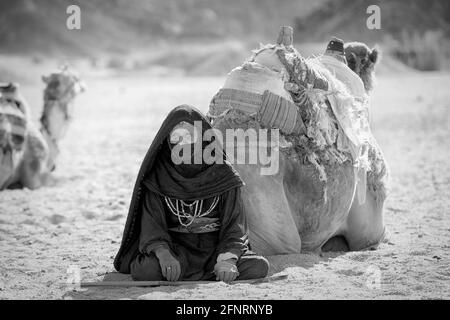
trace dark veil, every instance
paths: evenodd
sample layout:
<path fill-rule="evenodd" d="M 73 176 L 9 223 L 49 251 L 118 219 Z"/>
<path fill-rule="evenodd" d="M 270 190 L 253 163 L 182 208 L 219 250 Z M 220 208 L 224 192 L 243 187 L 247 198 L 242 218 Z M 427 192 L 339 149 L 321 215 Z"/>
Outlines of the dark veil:
<path fill-rule="evenodd" d="M 174 126 L 183 121 L 191 123 L 195 121 L 202 121 L 202 133 L 212 127 L 209 121 L 196 109 L 187 105 L 177 107 L 171 111 L 161 126 L 143 160 L 134 187 L 120 248 L 114 260 L 114 266 L 117 271 L 124 273 L 129 273 L 129 265 L 138 253 L 139 237 L 141 231 L 142 201 L 145 194 L 149 190 L 162 195 L 187 200 L 209 198 L 243 185 L 242 179 L 227 160 L 222 164 L 214 164 L 205 166 L 203 172 L 192 179 L 184 178 L 169 166 L 165 165 L 167 161 L 159 161 L 161 159 L 167 160 L 167 138 Z"/>

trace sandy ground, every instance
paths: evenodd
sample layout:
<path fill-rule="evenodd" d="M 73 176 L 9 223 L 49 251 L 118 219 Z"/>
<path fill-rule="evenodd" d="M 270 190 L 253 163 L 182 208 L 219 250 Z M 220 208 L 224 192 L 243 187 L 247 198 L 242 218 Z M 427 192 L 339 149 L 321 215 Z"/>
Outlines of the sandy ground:
<path fill-rule="evenodd" d="M 75 119 L 61 145 L 54 185 L 37 190 L 8 190 L 0 193 L 0 299 L 50 299 L 71 298 L 90 299 L 127 298 L 150 299 L 340 299 L 446 299 L 450 298 L 450 211 L 449 189 L 450 183 L 449 145 L 450 133 L 450 76 L 439 74 L 409 74 L 401 76 L 381 76 L 373 97 L 372 121 L 375 134 L 390 164 L 392 180 L 392 189 L 386 205 L 385 218 L 391 238 L 376 251 L 337 253 L 323 255 L 303 254 L 271 258 L 272 273 L 281 272 L 289 274 L 286 280 L 255 285 L 214 283 L 194 286 L 116 289 L 92 289 L 71 293 L 64 284 L 68 276 L 67 270 L 72 264 L 81 270 L 82 281 L 101 280 L 108 273 L 113 271 L 112 260 L 119 246 L 132 188 L 140 162 L 162 121 L 171 108 L 185 102 L 206 111 L 210 99 L 223 82 L 223 78 L 170 78 L 154 79 L 145 77 L 85 78 L 89 88 L 76 102 Z M 34 107 L 34 117 L 38 118 L 42 102 L 42 85 L 24 85 L 22 91 Z"/>

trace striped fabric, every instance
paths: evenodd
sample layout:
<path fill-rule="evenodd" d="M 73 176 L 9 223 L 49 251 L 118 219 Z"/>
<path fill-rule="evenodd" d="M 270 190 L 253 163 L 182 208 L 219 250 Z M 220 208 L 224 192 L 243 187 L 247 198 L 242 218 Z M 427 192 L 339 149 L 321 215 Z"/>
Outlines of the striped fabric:
<path fill-rule="evenodd" d="M 258 113 L 258 120 L 265 126 L 272 128 L 279 128 L 284 134 L 299 134 L 303 132 L 305 127 L 301 118 L 298 108 L 294 103 L 283 98 L 267 90 L 263 93 L 263 99 L 261 107 Z"/>
<path fill-rule="evenodd" d="M 248 114 L 256 114 L 258 111 L 262 103 L 262 95 L 260 94 L 236 89 L 224 88 L 220 89 L 213 99 L 210 109 L 209 113 L 213 116 L 217 116 L 221 114 L 229 109 L 236 109 Z"/>
<path fill-rule="evenodd" d="M 10 116 L 0 115 L 0 130 L 3 130 L 8 131 L 15 135 L 18 135 L 25 136 L 26 132 L 26 122 L 23 118 L 19 118 L 12 116 Z"/>
<path fill-rule="evenodd" d="M 20 149 L 25 139 L 27 132 L 27 121 L 25 116 L 16 106 L 9 102 L 4 101 L 0 101 L 0 131 L 6 134 L 11 136 L 12 141 L 14 149 Z"/>
<path fill-rule="evenodd" d="M 261 95 L 256 93 L 241 90 L 225 88 L 220 90 L 214 97 L 210 107 L 209 113 L 212 117 L 216 117 L 231 109 L 235 109 L 243 112 L 247 114 L 255 114 L 259 122 L 263 125 L 270 128 L 278 128 L 285 134 L 300 134 L 305 132 L 305 127 L 300 115 L 298 108 L 293 102 L 287 100 L 282 97 L 267 90 Z"/>

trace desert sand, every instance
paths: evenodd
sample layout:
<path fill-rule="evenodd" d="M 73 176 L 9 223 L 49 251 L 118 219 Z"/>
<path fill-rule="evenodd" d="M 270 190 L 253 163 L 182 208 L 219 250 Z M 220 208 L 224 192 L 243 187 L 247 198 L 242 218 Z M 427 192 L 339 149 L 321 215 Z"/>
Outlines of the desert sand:
<path fill-rule="evenodd" d="M 270 283 L 229 285 L 224 283 L 175 287 L 137 288 L 91 288 L 73 292 L 65 285 L 70 265 L 79 268 L 83 281 L 100 281 L 109 273 L 114 271 L 112 262 L 120 243 L 132 189 L 140 162 L 164 118 L 173 107 L 186 103 L 206 111 L 211 98 L 223 82 L 224 78 L 159 78 L 143 76 L 84 77 L 89 89 L 77 99 L 74 120 L 61 144 L 61 153 L 54 176 L 53 185 L 36 190 L 8 190 L 0 192 L 0 299 L 329 299 L 450 299 L 450 199 L 449 195 L 450 179 L 450 93 L 448 89 L 450 75 L 435 73 L 410 73 L 380 76 L 372 99 L 371 120 L 374 133 L 389 162 L 391 175 L 391 189 L 385 210 L 385 219 L 390 238 L 375 251 L 333 253 L 318 255 L 309 253 L 270 258 L 273 273 L 281 272 L 289 275 L 287 279 Z M 38 118 L 42 105 L 42 84 L 24 84 L 21 89 L 33 107 L 34 119 Z"/>

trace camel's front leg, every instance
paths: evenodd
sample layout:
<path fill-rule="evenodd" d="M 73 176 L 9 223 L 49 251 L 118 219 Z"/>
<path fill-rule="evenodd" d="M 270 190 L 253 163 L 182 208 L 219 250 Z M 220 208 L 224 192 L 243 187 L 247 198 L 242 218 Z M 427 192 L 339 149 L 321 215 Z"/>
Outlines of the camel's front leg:
<path fill-rule="evenodd" d="M 369 153 L 369 159 L 371 163 L 370 171 L 367 174 L 366 197 L 365 202 L 360 204 L 356 195 L 354 198 L 345 227 L 344 235 L 351 250 L 361 250 L 376 247 L 385 236 L 385 228 L 383 214 L 384 203 L 387 196 L 388 182 L 389 176 L 388 171 L 388 167 L 380 148 L 374 139 L 370 144 Z"/>
<path fill-rule="evenodd" d="M 373 193 L 367 190 L 365 203 L 359 204 L 356 196 L 353 201 L 346 224 L 345 230 L 343 234 L 345 237 L 349 246 L 350 250 L 354 251 L 368 249 L 377 247 L 379 243 L 383 240 L 385 233 L 385 228 L 383 214 L 384 200 L 376 199 Z"/>
<path fill-rule="evenodd" d="M 0 190 L 2 190 L 8 187 L 14 174 L 14 169 L 12 160 L 11 153 L 4 152 L 4 150 L 0 148 Z"/>
<path fill-rule="evenodd" d="M 238 170 L 246 185 L 243 188 L 243 199 L 245 207 L 247 219 L 250 231 L 250 243 L 252 250 L 261 255 L 270 255 L 288 253 L 299 253 L 301 250 L 301 240 L 284 193 L 284 189 L 280 174 L 274 175 L 260 175 L 260 167 L 256 165 L 235 165 L 236 169 Z"/>
<path fill-rule="evenodd" d="M 26 147 L 20 171 L 20 182 L 22 186 L 31 189 L 37 189 L 43 185 L 44 178 L 47 174 L 48 170 L 46 164 L 47 158 L 49 155 L 49 149 L 42 135 L 35 128 L 31 128 L 27 136 Z"/>
<path fill-rule="evenodd" d="M 24 161 L 21 169 L 21 173 L 20 182 L 24 188 L 28 188 L 32 190 L 42 187 L 42 163 L 38 160 L 40 159 L 32 158 L 30 159 L 24 159 Z"/>

